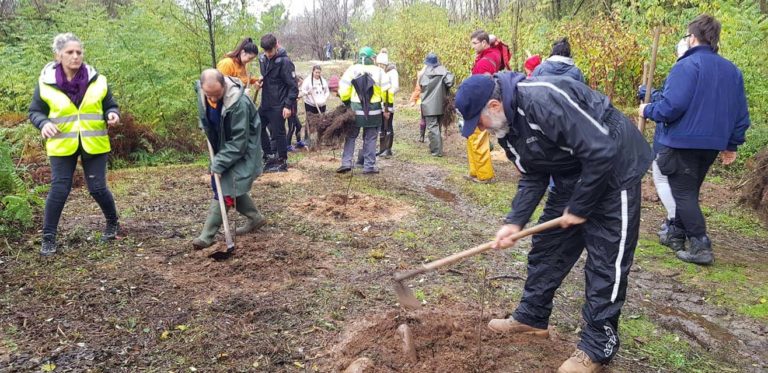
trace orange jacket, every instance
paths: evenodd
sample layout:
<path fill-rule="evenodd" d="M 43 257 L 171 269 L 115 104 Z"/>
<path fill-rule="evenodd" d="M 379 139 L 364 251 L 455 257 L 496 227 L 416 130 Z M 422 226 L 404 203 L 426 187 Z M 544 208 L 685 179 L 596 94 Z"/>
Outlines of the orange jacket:
<path fill-rule="evenodd" d="M 249 82 L 247 69 L 245 65 L 242 65 L 234 59 L 230 57 L 226 57 L 217 63 L 217 68 L 223 75 L 239 78 L 246 86 Z M 250 84 L 254 84 L 259 80 L 255 77 L 250 77 Z"/>

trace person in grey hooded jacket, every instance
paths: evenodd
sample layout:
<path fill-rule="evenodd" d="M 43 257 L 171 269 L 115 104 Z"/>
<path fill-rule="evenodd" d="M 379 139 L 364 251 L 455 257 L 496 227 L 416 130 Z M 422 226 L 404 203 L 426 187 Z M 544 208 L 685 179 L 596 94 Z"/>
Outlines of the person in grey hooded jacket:
<path fill-rule="evenodd" d="M 585 83 L 585 79 L 582 72 L 575 64 L 572 58 L 570 43 L 567 38 L 562 38 L 554 43 L 550 57 L 536 67 L 532 74 L 533 77 L 546 76 L 564 76 L 569 77 L 580 82 Z"/>
<path fill-rule="evenodd" d="M 443 157 L 443 151 L 441 133 L 439 122 L 441 117 L 444 113 L 444 104 L 450 89 L 454 83 L 454 75 L 440 64 L 438 57 L 433 53 L 429 53 L 426 57 L 424 63 L 426 67 L 424 71 L 419 78 L 419 84 L 421 88 L 421 113 L 425 120 L 427 130 L 429 134 L 429 145 L 432 156 Z"/>

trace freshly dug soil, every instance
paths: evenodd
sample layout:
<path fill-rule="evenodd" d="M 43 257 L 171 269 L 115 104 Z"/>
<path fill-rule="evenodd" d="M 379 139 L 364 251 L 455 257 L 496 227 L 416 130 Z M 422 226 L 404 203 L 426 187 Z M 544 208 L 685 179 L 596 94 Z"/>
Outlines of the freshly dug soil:
<path fill-rule="evenodd" d="M 561 363 L 570 356 L 572 346 L 551 335 L 549 340 L 518 336 L 505 336 L 492 333 L 485 325 L 491 317 L 487 311 L 481 321 L 479 311 L 462 306 L 449 309 L 426 309 L 405 315 L 394 310 L 383 314 L 375 314 L 350 325 L 342 334 L 339 341 L 332 349 L 328 369 L 342 371 L 355 360 L 362 357 L 370 358 L 377 372 L 554 372 Z M 412 332 L 418 360 L 413 364 L 403 352 L 403 340 L 397 331 L 400 324 L 407 324 Z"/>
<path fill-rule="evenodd" d="M 362 194 L 352 193 L 348 198 L 343 194 L 334 194 L 311 197 L 306 201 L 293 206 L 293 210 L 302 215 L 311 215 L 313 220 L 331 223 L 344 222 L 365 222 L 398 221 L 411 212 L 411 208 L 399 202 L 390 199 Z"/>

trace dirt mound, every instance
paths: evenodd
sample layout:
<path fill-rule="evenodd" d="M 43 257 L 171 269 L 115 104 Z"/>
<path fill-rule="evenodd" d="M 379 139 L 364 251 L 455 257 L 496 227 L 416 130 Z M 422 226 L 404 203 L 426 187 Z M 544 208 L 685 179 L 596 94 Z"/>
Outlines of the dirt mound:
<path fill-rule="evenodd" d="M 265 173 L 259 176 L 256 180 L 257 183 L 267 184 L 278 183 L 276 184 L 289 183 L 306 183 L 310 181 L 310 178 L 303 172 L 295 168 L 289 168 L 287 172 Z"/>
<path fill-rule="evenodd" d="M 748 166 L 751 170 L 747 184 L 744 186 L 742 194 L 739 201 L 756 210 L 764 221 L 768 223 L 768 150 L 764 150 L 753 158 Z"/>
<path fill-rule="evenodd" d="M 373 361 L 375 372 L 502 372 L 553 372 L 571 353 L 573 347 L 570 342 L 564 342 L 554 335 L 547 339 L 537 339 L 521 336 L 503 336 L 493 333 L 485 327 L 490 316 L 481 319 L 479 311 L 460 307 L 447 311 L 423 310 L 406 316 L 395 311 L 369 317 L 364 321 L 353 324 L 342 333 L 340 341 L 332 349 L 328 369 L 342 371 L 356 359 L 365 357 Z M 407 324 L 411 331 L 416 352 L 416 361 L 409 359 L 403 352 L 403 339 L 397 330 L 400 324 Z"/>
<path fill-rule="evenodd" d="M 310 215 L 316 221 L 333 223 L 340 222 L 365 222 L 398 221 L 411 212 L 411 208 L 399 202 L 386 198 L 354 193 L 348 196 L 341 194 L 322 195 L 315 197 L 310 197 L 309 200 L 293 206 L 292 209 L 301 215 Z"/>

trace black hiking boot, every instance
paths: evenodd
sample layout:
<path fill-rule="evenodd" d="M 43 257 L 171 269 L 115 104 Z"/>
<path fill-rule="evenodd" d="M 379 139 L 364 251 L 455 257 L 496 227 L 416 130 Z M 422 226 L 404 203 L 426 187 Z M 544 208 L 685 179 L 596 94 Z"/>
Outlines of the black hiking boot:
<path fill-rule="evenodd" d="M 352 168 L 348 166 L 340 166 L 336 171 L 336 173 L 340 173 L 341 174 L 349 172 L 353 169 Z"/>
<path fill-rule="evenodd" d="M 54 234 L 44 234 L 42 238 L 42 246 L 40 252 L 40 256 L 52 256 L 57 252 L 56 237 Z"/>
<path fill-rule="evenodd" d="M 119 224 L 117 220 L 107 220 L 106 226 L 103 232 L 101 237 L 101 241 L 104 242 L 115 240 L 119 231 Z"/>
<path fill-rule="evenodd" d="M 288 170 L 287 160 L 283 159 L 278 159 L 268 167 L 265 168 L 264 172 L 267 173 L 283 172 L 287 172 Z"/>
<path fill-rule="evenodd" d="M 686 250 L 686 238 L 685 234 L 681 229 L 676 226 L 674 220 L 666 220 L 666 232 L 660 231 L 659 234 L 659 240 L 660 244 L 669 248 L 676 252 Z"/>
<path fill-rule="evenodd" d="M 686 251 L 678 251 L 676 254 L 679 259 L 686 262 L 702 265 L 710 265 L 714 263 L 714 259 L 711 246 L 711 242 L 707 236 L 702 236 L 701 238 L 691 237 L 690 240 L 690 248 Z"/>

